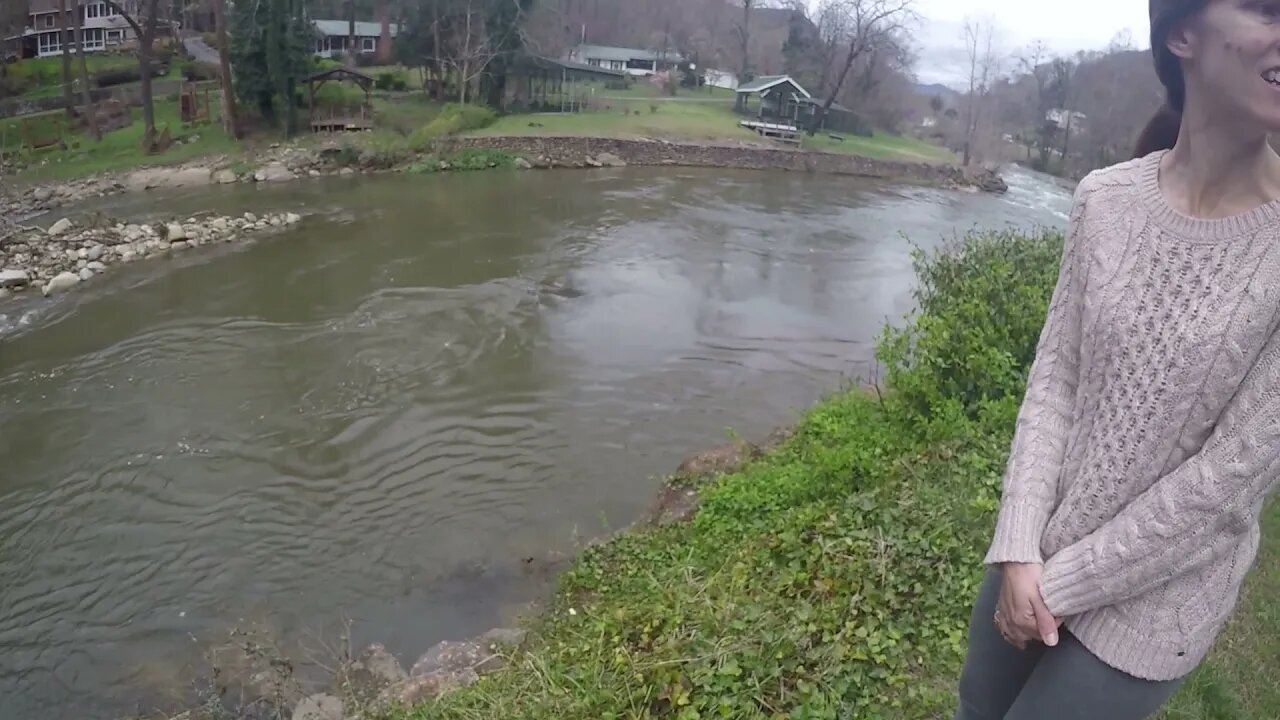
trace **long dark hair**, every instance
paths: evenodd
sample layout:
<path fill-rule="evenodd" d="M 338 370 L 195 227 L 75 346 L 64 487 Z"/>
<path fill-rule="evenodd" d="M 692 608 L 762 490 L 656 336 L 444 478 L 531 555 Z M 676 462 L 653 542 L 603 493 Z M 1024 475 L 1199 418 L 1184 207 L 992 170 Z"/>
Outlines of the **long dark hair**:
<path fill-rule="evenodd" d="M 1210 0 L 1150 0 L 1151 30 L 1151 46 L 1156 72 L 1166 91 L 1166 103 L 1147 124 L 1138 138 L 1134 152 L 1134 157 L 1141 157 L 1159 150 L 1172 149 L 1178 138 L 1187 90 L 1179 59 L 1167 48 L 1167 41 L 1170 34 L 1176 27 L 1201 11 L 1209 4 Z"/>

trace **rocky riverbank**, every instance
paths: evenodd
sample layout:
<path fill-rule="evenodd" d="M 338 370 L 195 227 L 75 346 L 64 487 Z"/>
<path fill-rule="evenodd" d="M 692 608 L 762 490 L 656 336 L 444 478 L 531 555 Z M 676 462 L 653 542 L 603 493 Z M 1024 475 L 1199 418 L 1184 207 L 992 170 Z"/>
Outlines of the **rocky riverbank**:
<path fill-rule="evenodd" d="M 16 225 L 0 238 L 0 300 L 29 289 L 41 291 L 45 296 L 65 291 L 108 270 L 110 266 L 184 251 L 207 244 L 226 243 L 264 235 L 299 223 L 302 217 L 294 212 L 259 216 L 246 212 L 243 216 L 202 215 L 151 224 L 122 223 L 101 217 L 74 220 L 62 217 L 46 229 Z"/>
<path fill-rule="evenodd" d="M 175 166 L 139 169 L 131 172 L 22 187 L 0 184 L 0 218 L 17 223 L 87 199 L 132 191 L 239 183 L 274 183 L 326 176 L 401 170 L 434 160 L 441 171 L 454 168 L 451 158 L 461 151 L 481 149 L 503 152 L 515 158 L 514 165 L 520 169 L 617 167 L 627 165 L 704 167 L 837 174 L 925 184 L 938 187 L 1003 192 L 1008 188 L 996 172 L 986 169 L 964 169 L 954 165 L 889 161 L 853 155 L 788 149 L 757 145 L 725 145 L 640 139 L 576 137 L 497 136 L 447 138 L 419 153 L 404 147 L 376 148 L 358 139 L 336 138 L 319 143 L 274 144 L 255 153 L 252 161 L 215 157 Z"/>

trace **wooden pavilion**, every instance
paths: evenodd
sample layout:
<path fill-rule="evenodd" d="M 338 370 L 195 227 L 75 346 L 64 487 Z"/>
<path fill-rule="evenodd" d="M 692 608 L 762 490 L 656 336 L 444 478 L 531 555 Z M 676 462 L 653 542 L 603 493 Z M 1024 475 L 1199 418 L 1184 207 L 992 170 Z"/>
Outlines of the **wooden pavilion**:
<path fill-rule="evenodd" d="M 338 67 L 316 73 L 307 78 L 309 100 L 308 104 L 310 125 L 313 133 L 326 132 L 359 131 L 371 130 L 374 126 L 374 121 L 370 95 L 375 79 L 363 73 L 346 67 Z M 353 82 L 363 91 L 364 99 L 358 106 L 341 106 L 320 108 L 316 108 L 316 94 L 325 82 Z"/>

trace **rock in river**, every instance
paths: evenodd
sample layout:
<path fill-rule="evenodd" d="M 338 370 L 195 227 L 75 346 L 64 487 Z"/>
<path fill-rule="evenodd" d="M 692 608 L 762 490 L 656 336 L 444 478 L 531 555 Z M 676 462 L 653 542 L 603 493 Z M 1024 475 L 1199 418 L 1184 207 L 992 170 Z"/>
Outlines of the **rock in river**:
<path fill-rule="evenodd" d="M 43 287 L 42 292 L 46 296 L 69 289 L 80 282 L 81 278 L 76 274 L 68 272 L 63 272 L 53 278 Z"/>
<path fill-rule="evenodd" d="M 185 240 L 188 238 L 188 234 L 185 228 L 180 223 L 171 223 L 167 225 L 166 234 L 166 238 L 169 242 L 173 242 Z"/>
<path fill-rule="evenodd" d="M 325 694 L 317 694 L 302 699 L 295 708 L 291 720 L 344 720 L 345 710 L 342 702 L 339 698 Z"/>
<path fill-rule="evenodd" d="M 71 221 L 66 218 L 62 218 L 49 227 L 48 232 L 49 236 L 59 236 L 71 229 L 72 225 Z"/>
<path fill-rule="evenodd" d="M 605 152 L 606 153 L 601 153 L 596 156 L 596 161 L 606 167 L 625 167 L 627 163 L 620 157 L 611 153 Z"/>
<path fill-rule="evenodd" d="M 79 280 L 86 281 L 93 278 L 95 272 L 87 267 L 84 267 L 79 272 Z"/>
<path fill-rule="evenodd" d="M 99 245 L 94 245 L 88 249 L 85 258 L 91 261 L 99 261 L 104 251 L 103 246 Z"/>
<path fill-rule="evenodd" d="M 24 287 L 31 281 L 29 275 L 25 270 L 5 269 L 0 271 L 0 288 Z"/>

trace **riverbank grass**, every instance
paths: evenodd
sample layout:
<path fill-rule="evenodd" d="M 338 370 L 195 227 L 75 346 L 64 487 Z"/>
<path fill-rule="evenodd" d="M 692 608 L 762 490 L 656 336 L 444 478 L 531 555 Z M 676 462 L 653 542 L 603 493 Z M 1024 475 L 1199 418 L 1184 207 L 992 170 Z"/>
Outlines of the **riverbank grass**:
<path fill-rule="evenodd" d="M 181 141 L 160 154 L 148 155 L 141 151 L 143 128 L 140 108 L 131 108 L 134 122 L 127 127 L 108 133 L 99 141 L 79 132 L 66 136 L 67 149 L 38 150 L 28 158 L 29 166 L 16 175 L 15 179 L 25 182 L 39 182 L 63 180 L 106 172 L 119 172 L 150 166 L 174 164 L 212 155 L 238 153 L 241 147 L 222 129 L 220 109 L 215 102 L 210 110 L 210 121 L 194 127 L 183 127 L 178 100 L 157 99 L 155 106 L 156 125 L 159 132 L 167 127 L 175 140 Z M 16 151 L 20 136 L 17 119 L 0 122 L 0 132 L 6 139 L 6 154 Z M 47 130 L 62 114 L 56 111 L 26 118 L 35 120 Z"/>
<path fill-rule="evenodd" d="M 758 718 L 919 720 L 949 717 L 954 708 L 954 688 L 965 650 L 968 613 L 981 576 L 981 561 L 998 506 L 1000 480 L 1027 371 L 1056 273 L 1061 235 L 1046 232 L 1028 238 L 1007 233 L 972 237 L 944 254 L 917 257 L 919 313 L 904 329 L 884 331 L 878 351 L 886 379 L 881 390 L 853 389 L 836 394 L 807 413 L 783 446 L 702 489 L 702 509 L 691 523 L 641 529 L 588 549 L 564 577 L 553 601 L 532 624 L 528 643 L 508 658 L 508 667 L 433 704 L 392 713 L 393 720 L 523 718 Z M 1206 666 L 1194 675 L 1162 718 L 1216 720 L 1277 717 L 1279 693 L 1270 679 L 1280 667 L 1274 638 L 1280 629 L 1280 509 L 1270 508 L 1265 529 L 1270 536 L 1239 616 Z"/>

